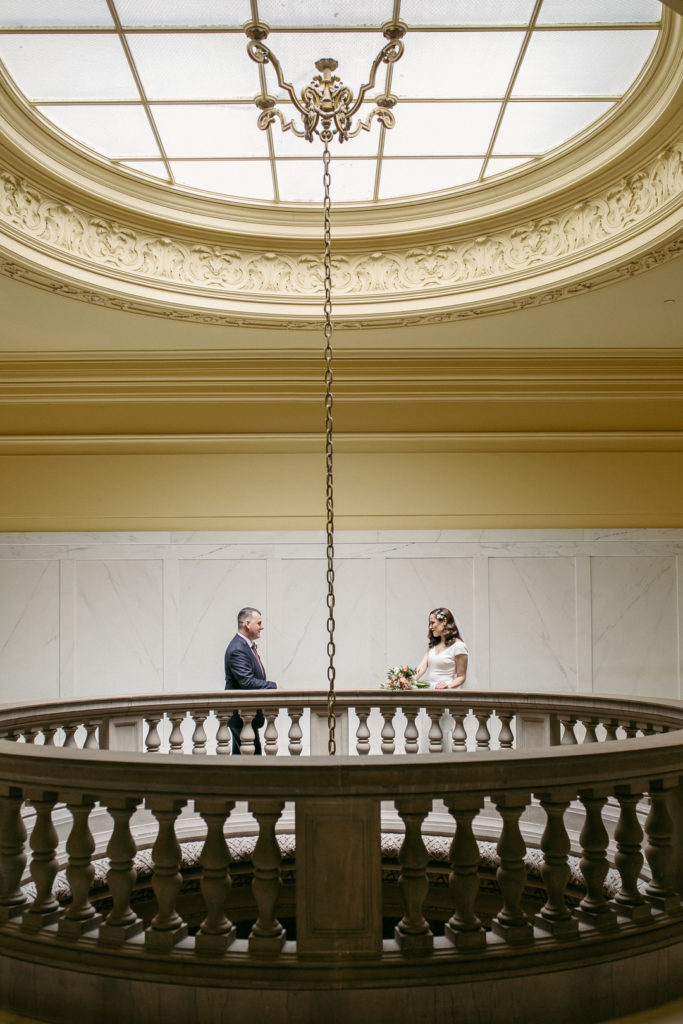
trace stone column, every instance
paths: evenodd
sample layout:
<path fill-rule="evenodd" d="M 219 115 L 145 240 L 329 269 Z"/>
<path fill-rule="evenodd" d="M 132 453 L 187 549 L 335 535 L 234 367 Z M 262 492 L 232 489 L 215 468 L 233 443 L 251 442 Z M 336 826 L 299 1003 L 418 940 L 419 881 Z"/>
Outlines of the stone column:
<path fill-rule="evenodd" d="M 99 930 L 99 942 L 106 945 L 119 946 L 129 939 L 143 931 L 144 923 L 135 913 L 130 905 L 134 885 L 137 878 L 137 873 L 134 867 L 134 858 L 137 851 L 130 827 L 130 820 L 141 800 L 136 797 L 121 797 L 117 795 L 106 800 L 107 809 L 114 822 L 112 833 L 106 851 L 110 861 L 110 866 L 107 876 L 107 884 L 112 897 L 112 908 Z"/>
<path fill-rule="evenodd" d="M 474 910 L 479 889 L 479 850 L 473 829 L 473 820 L 483 805 L 483 799 L 470 793 L 446 798 L 446 806 L 456 822 L 456 831 L 451 845 L 450 856 L 451 871 L 449 877 L 449 885 L 455 909 L 454 913 L 445 926 L 445 934 L 459 950 L 478 950 L 486 948 L 486 933 Z"/>
<path fill-rule="evenodd" d="M 152 813 L 159 823 L 158 835 L 152 850 L 153 869 L 152 886 L 156 897 L 158 910 L 145 934 L 145 946 L 153 951 L 168 952 L 188 934 L 188 927 L 176 910 L 176 899 L 182 885 L 181 864 L 181 850 L 175 834 L 174 824 L 186 801 L 167 797 L 154 797 L 150 802 Z"/>
<path fill-rule="evenodd" d="M 503 906 L 491 923 L 494 933 L 504 938 L 510 945 L 530 944 L 533 940 L 533 929 L 521 906 L 521 900 L 526 883 L 526 870 L 524 861 L 526 852 L 526 848 L 519 825 L 519 820 L 529 801 L 529 794 L 511 791 L 491 796 L 503 820 L 501 834 L 496 848 L 501 861 L 496 874 L 503 898 Z"/>
<path fill-rule="evenodd" d="M 395 929 L 394 936 L 403 953 L 409 956 L 429 955 L 433 948 L 433 935 L 422 911 L 423 904 L 429 889 L 429 883 L 426 871 L 428 856 L 421 834 L 422 823 L 431 809 L 431 800 L 422 798 L 396 800 L 396 808 L 405 825 L 405 836 L 399 854 L 400 869 L 399 888 L 403 897 L 404 915 Z"/>

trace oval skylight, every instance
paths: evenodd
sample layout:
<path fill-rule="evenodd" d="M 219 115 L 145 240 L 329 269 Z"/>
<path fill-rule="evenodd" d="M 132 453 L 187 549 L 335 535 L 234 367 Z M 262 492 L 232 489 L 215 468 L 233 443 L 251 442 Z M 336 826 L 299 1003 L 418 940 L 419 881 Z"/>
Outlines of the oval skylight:
<path fill-rule="evenodd" d="M 274 128 L 260 132 L 253 98 L 261 92 L 260 68 L 248 58 L 243 27 L 256 13 L 271 29 L 268 43 L 297 91 L 312 79 L 317 58 L 331 55 L 339 61 L 338 75 L 355 92 L 367 78 L 372 60 L 384 43 L 380 26 L 396 15 L 408 26 L 404 56 L 396 65 L 380 70 L 374 96 L 389 90 L 399 97 L 394 130 L 377 127 L 340 147 L 333 143 L 334 201 L 349 202 L 395 199 L 475 183 L 539 158 L 571 139 L 619 103 L 647 62 L 661 28 L 660 0 L 399 0 L 345 0 L 335 5 L 317 0 L 66 0 L 4 0 L 0 7 L 0 61 L 28 104 L 67 136 L 113 163 L 189 189 L 242 199 L 275 202 L 319 202 L 322 194 L 320 146 Z M 268 67 L 267 91 L 282 95 Z M 283 113 L 294 113 L 283 100 Z"/>

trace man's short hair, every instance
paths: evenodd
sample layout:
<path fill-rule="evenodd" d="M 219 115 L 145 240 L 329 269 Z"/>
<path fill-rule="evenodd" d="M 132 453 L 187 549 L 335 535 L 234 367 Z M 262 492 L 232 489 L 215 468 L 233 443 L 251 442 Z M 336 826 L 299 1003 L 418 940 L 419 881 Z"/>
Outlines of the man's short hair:
<path fill-rule="evenodd" d="M 237 619 L 238 629 L 242 627 L 246 622 L 251 620 L 255 615 L 259 615 L 261 614 L 259 610 L 253 607 L 244 607 L 239 611 Z"/>

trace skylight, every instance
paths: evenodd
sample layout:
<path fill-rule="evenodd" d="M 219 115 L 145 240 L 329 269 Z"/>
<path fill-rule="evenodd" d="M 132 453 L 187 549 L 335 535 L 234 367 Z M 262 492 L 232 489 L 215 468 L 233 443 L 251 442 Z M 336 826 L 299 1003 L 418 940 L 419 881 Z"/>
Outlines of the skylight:
<path fill-rule="evenodd" d="M 377 127 L 342 146 L 333 143 L 334 199 L 345 202 L 382 201 L 473 184 L 537 160 L 577 135 L 619 103 L 642 70 L 654 48 L 661 24 L 660 0 L 350 0 L 334 5 L 315 0 L 83 0 L 4 0 L 0 7 L 0 62 L 29 105 L 70 139 L 120 166 L 182 188 L 242 199 L 275 202 L 320 202 L 322 191 L 320 147 L 274 128 L 259 132 L 253 98 L 261 92 L 260 68 L 248 58 L 243 27 L 256 13 L 272 30 L 267 42 L 297 90 L 312 79 L 317 58 L 330 55 L 339 61 L 338 75 L 355 93 L 366 79 L 372 61 L 384 42 L 380 26 L 397 15 L 408 26 L 403 59 L 379 74 L 375 96 L 387 90 L 399 97 L 394 130 Z M 270 67 L 266 70 L 268 92 L 281 96 Z"/>

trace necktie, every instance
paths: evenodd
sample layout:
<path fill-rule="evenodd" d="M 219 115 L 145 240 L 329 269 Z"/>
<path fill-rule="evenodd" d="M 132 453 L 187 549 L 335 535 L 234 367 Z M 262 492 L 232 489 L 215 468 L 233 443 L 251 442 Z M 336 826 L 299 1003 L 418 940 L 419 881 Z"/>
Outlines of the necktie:
<path fill-rule="evenodd" d="M 265 670 L 258 653 L 255 644 L 252 644 L 252 650 L 258 664 L 265 678 Z"/>

